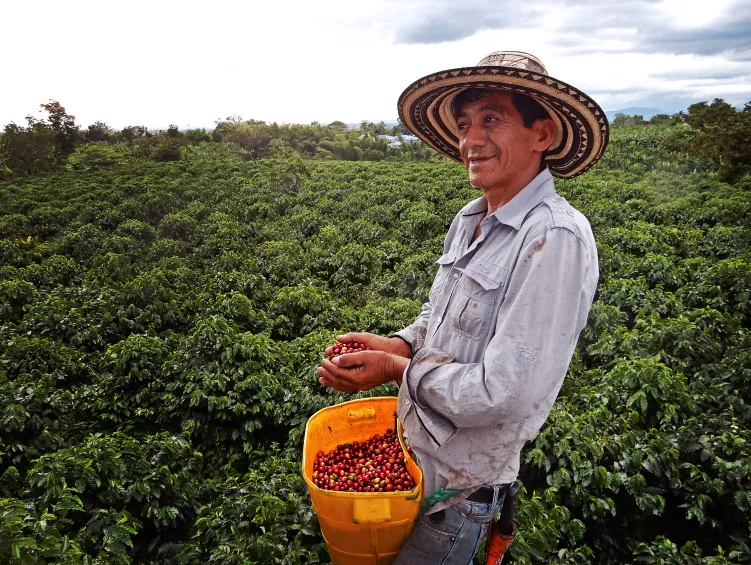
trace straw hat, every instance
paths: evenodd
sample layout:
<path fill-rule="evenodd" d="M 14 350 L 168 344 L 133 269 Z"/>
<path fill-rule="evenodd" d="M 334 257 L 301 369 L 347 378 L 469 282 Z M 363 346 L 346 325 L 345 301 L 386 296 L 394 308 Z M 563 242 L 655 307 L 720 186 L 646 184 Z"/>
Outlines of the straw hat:
<path fill-rule="evenodd" d="M 494 89 L 521 93 L 534 99 L 545 108 L 556 125 L 556 136 L 545 155 L 545 161 L 553 175 L 563 178 L 571 178 L 583 173 L 593 166 L 602 155 L 608 143 L 609 125 L 605 114 L 597 103 L 584 93 L 566 83 L 549 76 L 542 62 L 534 56 L 521 52 L 499 51 L 491 54 L 481 60 L 477 66 L 447 70 L 428 75 L 416 81 L 401 94 L 398 103 L 399 118 L 407 128 L 434 149 L 452 159 L 460 161 L 457 127 L 451 108 L 454 97 L 468 88 Z"/>

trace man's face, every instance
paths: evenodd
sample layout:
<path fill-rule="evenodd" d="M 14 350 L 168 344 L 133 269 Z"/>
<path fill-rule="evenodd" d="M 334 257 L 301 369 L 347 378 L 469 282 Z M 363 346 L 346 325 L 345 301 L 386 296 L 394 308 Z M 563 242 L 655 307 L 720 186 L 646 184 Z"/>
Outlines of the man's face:
<path fill-rule="evenodd" d="M 497 186 L 505 187 L 513 184 L 515 179 L 529 169 L 540 157 L 540 134 L 538 125 L 546 120 L 540 120 L 534 124 L 532 128 L 525 128 L 521 117 L 512 104 L 510 94 L 505 92 L 489 91 L 487 96 L 463 105 L 457 117 L 457 124 L 459 132 L 459 150 L 465 166 L 468 170 L 470 183 L 474 186 L 485 189 Z"/>

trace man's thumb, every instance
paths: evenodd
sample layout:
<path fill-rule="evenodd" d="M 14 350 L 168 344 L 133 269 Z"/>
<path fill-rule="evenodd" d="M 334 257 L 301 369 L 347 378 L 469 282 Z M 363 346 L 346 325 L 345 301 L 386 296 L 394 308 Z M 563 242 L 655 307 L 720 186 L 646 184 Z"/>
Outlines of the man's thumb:
<path fill-rule="evenodd" d="M 368 340 L 369 334 L 362 332 L 350 332 L 344 335 L 336 336 L 337 341 L 344 343 L 353 342 L 357 342 L 362 343 Z"/>

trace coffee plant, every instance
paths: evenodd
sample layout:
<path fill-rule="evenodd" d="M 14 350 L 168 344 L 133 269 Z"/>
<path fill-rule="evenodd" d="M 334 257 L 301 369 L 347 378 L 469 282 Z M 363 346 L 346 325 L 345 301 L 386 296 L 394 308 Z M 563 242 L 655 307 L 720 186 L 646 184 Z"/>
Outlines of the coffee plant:
<path fill-rule="evenodd" d="M 318 410 L 354 397 L 321 388 L 314 372 L 335 336 L 350 331 L 394 332 L 413 321 L 428 294 L 445 233 L 456 211 L 480 193 L 469 185 L 462 166 L 446 162 L 366 162 L 385 154 L 374 138 L 362 147 L 339 140 L 294 138 L 290 128 L 236 127 L 224 124 L 213 141 L 138 137 L 121 144 L 80 146 L 64 170 L 0 182 L 0 564 L 222 565 L 327 563 L 329 558 L 300 472 L 305 421 Z M 557 182 L 557 189 L 590 219 L 600 252 L 600 287 L 561 393 L 542 431 L 523 449 L 517 538 L 506 559 L 516 564 L 751 564 L 751 313 L 751 183 L 746 176 L 724 183 L 710 162 L 666 150 L 665 141 L 683 126 L 615 127 L 608 151 L 596 168 L 577 179 Z M 395 395 L 391 385 L 354 396 Z"/>

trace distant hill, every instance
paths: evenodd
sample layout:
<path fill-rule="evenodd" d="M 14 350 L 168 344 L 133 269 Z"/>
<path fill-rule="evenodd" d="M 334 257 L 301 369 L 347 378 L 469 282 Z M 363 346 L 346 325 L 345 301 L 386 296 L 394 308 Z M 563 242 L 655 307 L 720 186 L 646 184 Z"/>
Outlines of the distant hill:
<path fill-rule="evenodd" d="M 672 114 L 672 112 L 667 112 L 656 108 L 634 107 L 628 107 L 623 109 L 611 110 L 605 112 L 607 117 L 610 122 L 614 120 L 617 114 L 621 113 L 629 115 L 642 115 L 645 120 L 650 120 L 655 114 Z"/>

